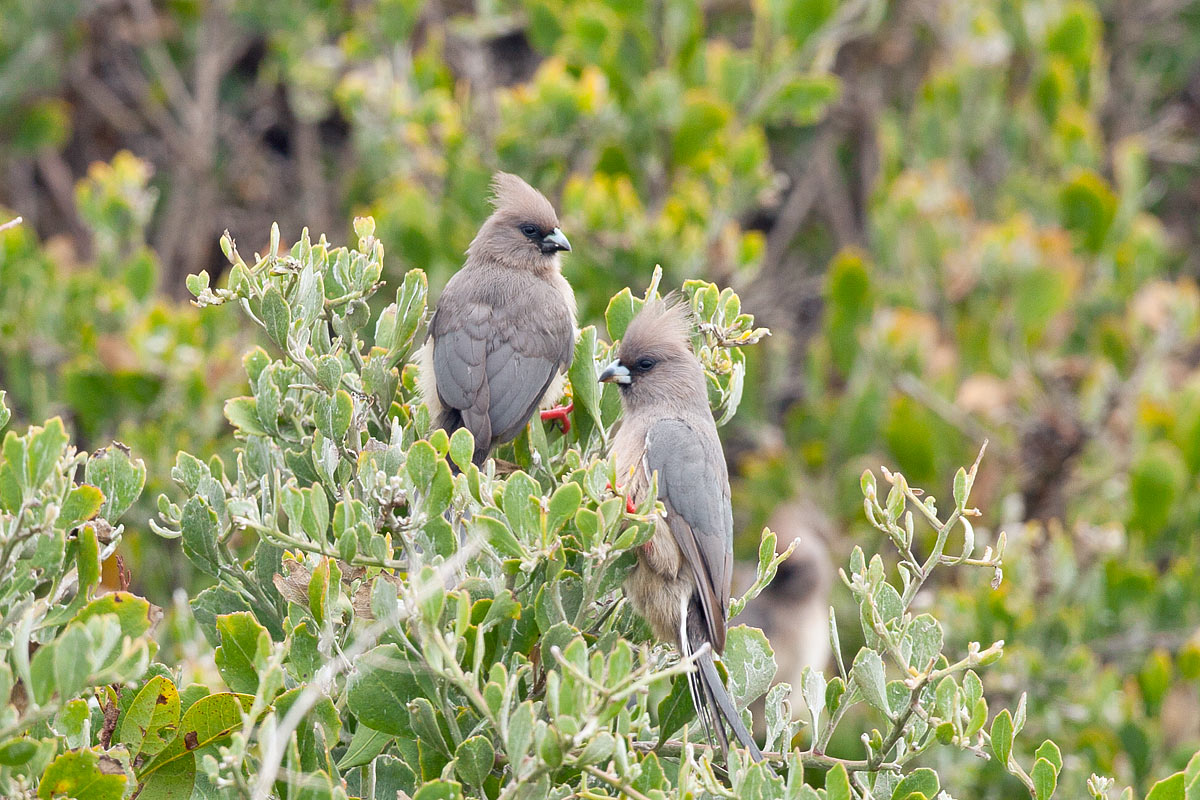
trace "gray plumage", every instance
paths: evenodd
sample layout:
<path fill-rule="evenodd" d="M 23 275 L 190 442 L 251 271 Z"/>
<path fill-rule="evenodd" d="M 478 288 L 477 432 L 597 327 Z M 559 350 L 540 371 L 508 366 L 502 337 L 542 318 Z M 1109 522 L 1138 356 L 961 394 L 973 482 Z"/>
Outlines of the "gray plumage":
<path fill-rule="evenodd" d="M 626 593 L 660 639 L 674 642 L 686 657 L 708 643 L 711 649 L 697 659 L 697 671 L 688 677 L 696 710 L 705 724 L 714 731 L 724 753 L 728 747 L 725 723 L 756 761 L 763 758 L 720 678 L 712 657 L 724 651 L 732 574 L 732 515 L 726 462 L 708 402 L 703 368 L 689 347 L 690 322 L 685 305 L 668 300 L 648 303 L 629 326 L 617 350 L 617 358 L 601 373 L 601 380 L 619 383 L 624 417 L 613 441 L 621 490 L 640 504 L 656 472 L 659 497 L 667 513 L 651 540 L 638 550 L 638 564 L 626 582 Z"/>
<path fill-rule="evenodd" d="M 572 359 L 575 334 L 575 302 L 571 288 L 561 274 L 559 252 L 571 250 L 551 204 L 542 194 L 514 175 L 499 172 L 493 180 L 494 210 L 469 247 L 464 267 L 448 281 L 430 325 L 428 337 L 420 358 L 421 393 L 438 426 L 450 432 L 465 426 L 475 439 L 474 463 L 481 465 L 495 446 L 513 439 L 523 429 L 544 398 L 552 401 L 561 396 L 562 376 Z"/>

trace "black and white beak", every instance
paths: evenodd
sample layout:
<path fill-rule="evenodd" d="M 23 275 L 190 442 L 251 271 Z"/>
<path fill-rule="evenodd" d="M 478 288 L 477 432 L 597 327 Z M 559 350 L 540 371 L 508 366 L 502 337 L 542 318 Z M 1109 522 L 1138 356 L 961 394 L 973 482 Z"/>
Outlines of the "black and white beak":
<path fill-rule="evenodd" d="M 613 382 L 624 385 L 629 385 L 632 381 L 632 377 L 629 369 L 618 361 L 614 360 L 606 366 L 599 376 L 599 382 Z"/>
<path fill-rule="evenodd" d="M 546 254 L 552 254 L 561 251 L 571 251 L 571 246 L 567 238 L 560 229 L 556 227 L 548 234 L 543 237 L 540 244 L 541 251 Z"/>

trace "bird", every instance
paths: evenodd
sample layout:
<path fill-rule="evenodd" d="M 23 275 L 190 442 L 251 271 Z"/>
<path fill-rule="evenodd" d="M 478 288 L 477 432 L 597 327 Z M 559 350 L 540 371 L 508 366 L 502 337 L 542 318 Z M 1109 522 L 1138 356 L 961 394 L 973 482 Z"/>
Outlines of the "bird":
<path fill-rule="evenodd" d="M 543 194 L 515 175 L 499 171 L 491 180 L 493 211 L 469 245 L 464 266 L 452 276 L 443 290 L 418 357 L 419 395 L 429 408 L 436 427 L 452 432 L 465 427 L 474 437 L 473 463 L 481 467 L 496 446 L 514 439 L 546 398 L 551 403 L 562 396 L 566 370 L 571 363 L 576 335 L 576 305 L 572 288 L 561 273 L 561 253 L 571 251 L 571 244 L 560 228 L 556 212 Z M 559 419 L 567 431 L 572 405 L 544 410 L 543 419 Z"/>
<path fill-rule="evenodd" d="M 774 682 L 786 682 L 792 687 L 791 702 L 792 717 L 798 719 L 810 714 L 801 688 L 804 668 L 820 672 L 828 668 L 832 652 L 829 630 L 831 593 L 837 572 L 830 554 L 830 544 L 836 542 L 837 536 L 833 522 L 811 498 L 802 495 L 776 506 L 770 516 L 766 526 L 777 534 L 776 553 L 784 553 L 794 540 L 795 547 L 790 556 L 780 564 L 774 580 L 755 598 L 750 601 L 739 618 L 752 627 L 760 628 L 770 641 L 777 664 Z M 750 587 L 755 581 L 756 563 L 735 563 L 733 583 L 734 589 Z M 752 708 L 763 705 L 756 701 Z"/>
<path fill-rule="evenodd" d="M 724 652 L 731 586 L 733 522 L 727 466 L 708 401 L 704 371 L 689 343 L 692 324 L 688 307 L 676 294 L 663 299 L 648 301 L 628 326 L 612 361 L 601 372 L 598 380 L 617 384 L 623 413 L 611 447 L 616 460 L 617 490 L 639 506 L 657 475 L 657 492 L 667 512 L 649 541 L 638 547 L 636 564 L 625 583 L 625 593 L 659 639 L 676 645 L 683 657 L 695 657 L 696 669 L 687 675 L 693 703 L 711 738 L 713 731 L 727 760 L 729 744 L 725 724 L 756 762 L 763 758 L 716 670 L 714 657 Z"/>

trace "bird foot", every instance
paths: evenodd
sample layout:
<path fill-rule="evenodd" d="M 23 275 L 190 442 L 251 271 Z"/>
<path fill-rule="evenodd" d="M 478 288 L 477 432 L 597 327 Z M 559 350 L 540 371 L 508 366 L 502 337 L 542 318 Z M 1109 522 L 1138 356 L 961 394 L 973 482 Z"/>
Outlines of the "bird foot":
<path fill-rule="evenodd" d="M 561 423 L 561 427 L 563 434 L 569 433 L 571 425 L 568 415 L 574 410 L 573 401 L 564 406 L 556 406 L 550 409 L 540 412 L 540 417 L 543 422 L 548 421 L 557 421 Z"/>

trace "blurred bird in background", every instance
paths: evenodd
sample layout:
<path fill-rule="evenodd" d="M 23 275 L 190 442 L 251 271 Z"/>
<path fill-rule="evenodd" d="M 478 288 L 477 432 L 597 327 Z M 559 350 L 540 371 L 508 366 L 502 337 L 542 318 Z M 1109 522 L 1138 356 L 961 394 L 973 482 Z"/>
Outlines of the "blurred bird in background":
<path fill-rule="evenodd" d="M 639 548 L 637 565 L 626 581 L 626 593 L 660 639 L 675 643 L 684 657 L 696 656 L 696 670 L 687 675 L 695 709 L 712 737 L 714 733 L 724 754 L 728 755 L 727 725 L 756 761 L 763 758 L 716 670 L 714 657 L 724 651 L 731 584 L 733 524 L 726 462 L 708 402 L 703 368 L 689 346 L 690 320 L 686 306 L 676 298 L 649 302 L 631 322 L 617 350 L 617 358 L 604 369 L 599 380 L 618 384 L 624 416 L 613 442 L 620 491 L 635 503 L 642 502 L 656 472 L 658 495 L 667 512 L 651 540 Z"/>
<path fill-rule="evenodd" d="M 796 546 L 789 558 L 780 564 L 776 577 L 757 597 L 750 601 L 738 618 L 738 622 L 762 629 L 774 650 L 777 667 L 774 682 L 787 682 L 792 686 L 791 705 L 793 718 L 807 713 L 801 688 L 804 667 L 826 672 L 832 654 L 829 632 L 829 613 L 835 568 L 829 552 L 834 535 L 833 523 L 812 500 L 797 498 L 778 506 L 770 517 L 767 526 L 777 534 L 777 552 L 783 552 L 795 540 Z M 739 562 L 735 568 L 733 584 L 740 590 L 748 589 L 755 579 L 755 564 Z M 755 713 L 755 720 L 761 720 L 763 715 Z"/>
<path fill-rule="evenodd" d="M 475 438 L 474 463 L 481 466 L 495 446 L 515 439 L 544 400 L 552 403 L 562 396 L 563 376 L 573 357 L 576 307 L 572 289 L 560 272 L 560 253 L 572 249 L 560 227 L 554 208 L 542 194 L 515 175 L 498 173 L 492 182 L 494 210 L 469 246 L 465 266 L 446 283 L 419 358 L 421 393 L 438 426 L 450 432 L 464 426 Z M 542 419 L 560 419 L 566 428 L 570 407 L 545 410 Z"/>

